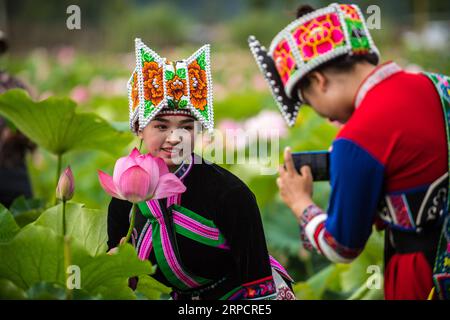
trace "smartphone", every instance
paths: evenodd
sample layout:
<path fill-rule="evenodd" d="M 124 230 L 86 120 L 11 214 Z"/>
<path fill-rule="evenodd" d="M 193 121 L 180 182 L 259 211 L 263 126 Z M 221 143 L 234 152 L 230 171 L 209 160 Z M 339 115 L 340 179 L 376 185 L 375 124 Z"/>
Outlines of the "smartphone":
<path fill-rule="evenodd" d="M 300 152 L 292 153 L 295 169 L 300 172 L 301 167 L 306 165 L 310 167 L 311 169 L 314 181 L 330 181 L 329 168 L 330 164 L 329 155 L 329 151 L 313 151 L 311 152 Z"/>

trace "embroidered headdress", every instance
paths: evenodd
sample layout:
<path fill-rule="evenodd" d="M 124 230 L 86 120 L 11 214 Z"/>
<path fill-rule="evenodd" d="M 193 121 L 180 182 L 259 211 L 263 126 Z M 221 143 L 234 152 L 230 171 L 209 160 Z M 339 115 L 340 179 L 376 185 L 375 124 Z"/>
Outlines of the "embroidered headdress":
<path fill-rule="evenodd" d="M 294 125 L 300 107 L 303 102 L 295 91 L 297 83 L 307 74 L 314 69 L 335 58 L 344 55 L 357 55 L 373 53 L 379 58 L 379 52 L 374 43 L 369 32 L 363 16 L 358 6 L 346 4 L 332 4 L 327 7 L 313 11 L 295 20 L 282 30 L 272 41 L 269 52 L 264 48 L 254 36 L 250 36 L 248 42 L 252 52 L 260 69 L 263 73 L 271 89 L 273 95 L 283 115 L 289 126 Z"/>
<path fill-rule="evenodd" d="M 145 128 L 148 123 L 158 114 L 183 114 L 190 115 L 200 121 L 205 128 L 211 131 L 214 125 L 212 81 L 210 67 L 210 45 L 204 45 L 190 57 L 184 60 L 173 62 L 161 57 L 139 39 L 135 39 L 136 67 L 127 85 L 128 89 L 130 129 L 136 134 Z"/>

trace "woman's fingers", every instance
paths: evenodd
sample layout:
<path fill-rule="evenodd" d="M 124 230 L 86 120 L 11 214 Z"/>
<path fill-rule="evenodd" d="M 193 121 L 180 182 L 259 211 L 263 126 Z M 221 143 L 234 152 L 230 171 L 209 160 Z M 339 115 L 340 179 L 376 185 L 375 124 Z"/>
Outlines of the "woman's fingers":
<path fill-rule="evenodd" d="M 302 176 L 309 179 L 312 179 L 312 174 L 311 170 L 309 166 L 302 166 L 300 171 Z"/>
<path fill-rule="evenodd" d="M 292 174 L 296 173 L 295 167 L 291 152 L 290 147 L 286 147 L 285 150 L 284 155 L 285 165 L 287 173 Z"/>

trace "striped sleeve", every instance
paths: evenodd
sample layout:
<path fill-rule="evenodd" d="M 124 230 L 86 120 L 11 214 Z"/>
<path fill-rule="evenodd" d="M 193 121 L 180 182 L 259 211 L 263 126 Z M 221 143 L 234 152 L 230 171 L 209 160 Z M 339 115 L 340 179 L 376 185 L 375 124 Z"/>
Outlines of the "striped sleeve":
<path fill-rule="evenodd" d="M 350 262 L 358 256 L 363 249 L 370 235 L 375 217 L 376 209 L 382 193 L 384 174 L 384 168 L 382 164 L 365 150 L 350 140 L 341 138 L 334 142 L 330 160 L 330 171 L 331 195 L 328 209 L 326 213 L 314 205 L 309 206 L 304 212 L 300 223 L 301 235 L 305 248 L 316 250 L 333 262 L 346 263 Z"/>

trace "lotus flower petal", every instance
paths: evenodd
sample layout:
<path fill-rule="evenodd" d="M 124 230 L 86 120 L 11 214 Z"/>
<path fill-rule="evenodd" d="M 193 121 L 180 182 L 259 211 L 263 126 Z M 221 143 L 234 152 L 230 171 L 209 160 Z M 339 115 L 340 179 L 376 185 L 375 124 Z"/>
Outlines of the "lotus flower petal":
<path fill-rule="evenodd" d="M 160 177 L 158 185 L 152 199 L 161 199 L 185 192 L 186 188 L 178 177 L 171 173 L 168 173 Z"/>
<path fill-rule="evenodd" d="M 152 199 L 161 199 L 184 192 L 186 188 L 179 178 L 170 172 L 166 164 L 163 159 L 154 157 L 150 154 L 141 155 L 135 147 L 130 154 L 117 160 L 115 165 L 113 178 L 100 170 L 98 173 L 100 182 L 104 190 L 113 197 L 129 201 L 135 203 Z"/>
<path fill-rule="evenodd" d="M 100 170 L 98 170 L 98 175 L 100 183 L 103 189 L 109 194 L 113 197 L 120 199 L 125 200 L 120 194 L 114 182 L 112 177 Z"/>
<path fill-rule="evenodd" d="M 150 175 L 151 179 L 158 180 L 160 175 L 161 175 L 160 172 L 158 163 L 155 159 L 159 159 L 154 157 L 149 154 L 145 155 L 142 155 L 136 158 L 136 164 L 140 166 L 142 168 Z"/>
<path fill-rule="evenodd" d="M 139 166 L 140 167 L 146 171 L 150 178 L 150 184 L 148 189 L 148 193 L 153 195 L 158 184 L 160 174 L 159 169 L 158 163 L 155 160 L 158 158 L 155 158 L 149 154 L 147 155 L 142 155 L 136 158 L 136 162 Z"/>
<path fill-rule="evenodd" d="M 134 148 L 128 156 L 122 157 L 117 160 L 114 168 L 113 179 L 116 186 L 119 186 L 119 181 L 122 174 L 129 168 L 135 165 L 136 165 L 136 159 L 140 154 L 136 147 Z"/>
<path fill-rule="evenodd" d="M 153 195 L 148 192 L 151 186 L 151 180 L 149 175 L 144 169 L 137 165 L 135 165 L 127 169 L 121 176 L 119 182 L 119 189 L 122 195 L 129 201 L 135 203 L 147 200 Z"/>
<path fill-rule="evenodd" d="M 159 158 L 155 158 L 155 160 L 158 166 L 159 170 L 159 176 L 162 176 L 170 172 L 166 164 L 163 159 L 158 157 Z"/>
<path fill-rule="evenodd" d="M 74 178 L 70 166 L 68 166 L 61 175 L 58 182 L 57 189 L 56 194 L 57 192 L 57 198 L 58 198 L 64 201 L 70 200 L 73 196 L 74 192 Z"/>
<path fill-rule="evenodd" d="M 134 159 L 140 155 L 141 155 L 141 154 L 137 148 L 135 146 L 131 152 L 129 156 L 130 157 Z"/>

